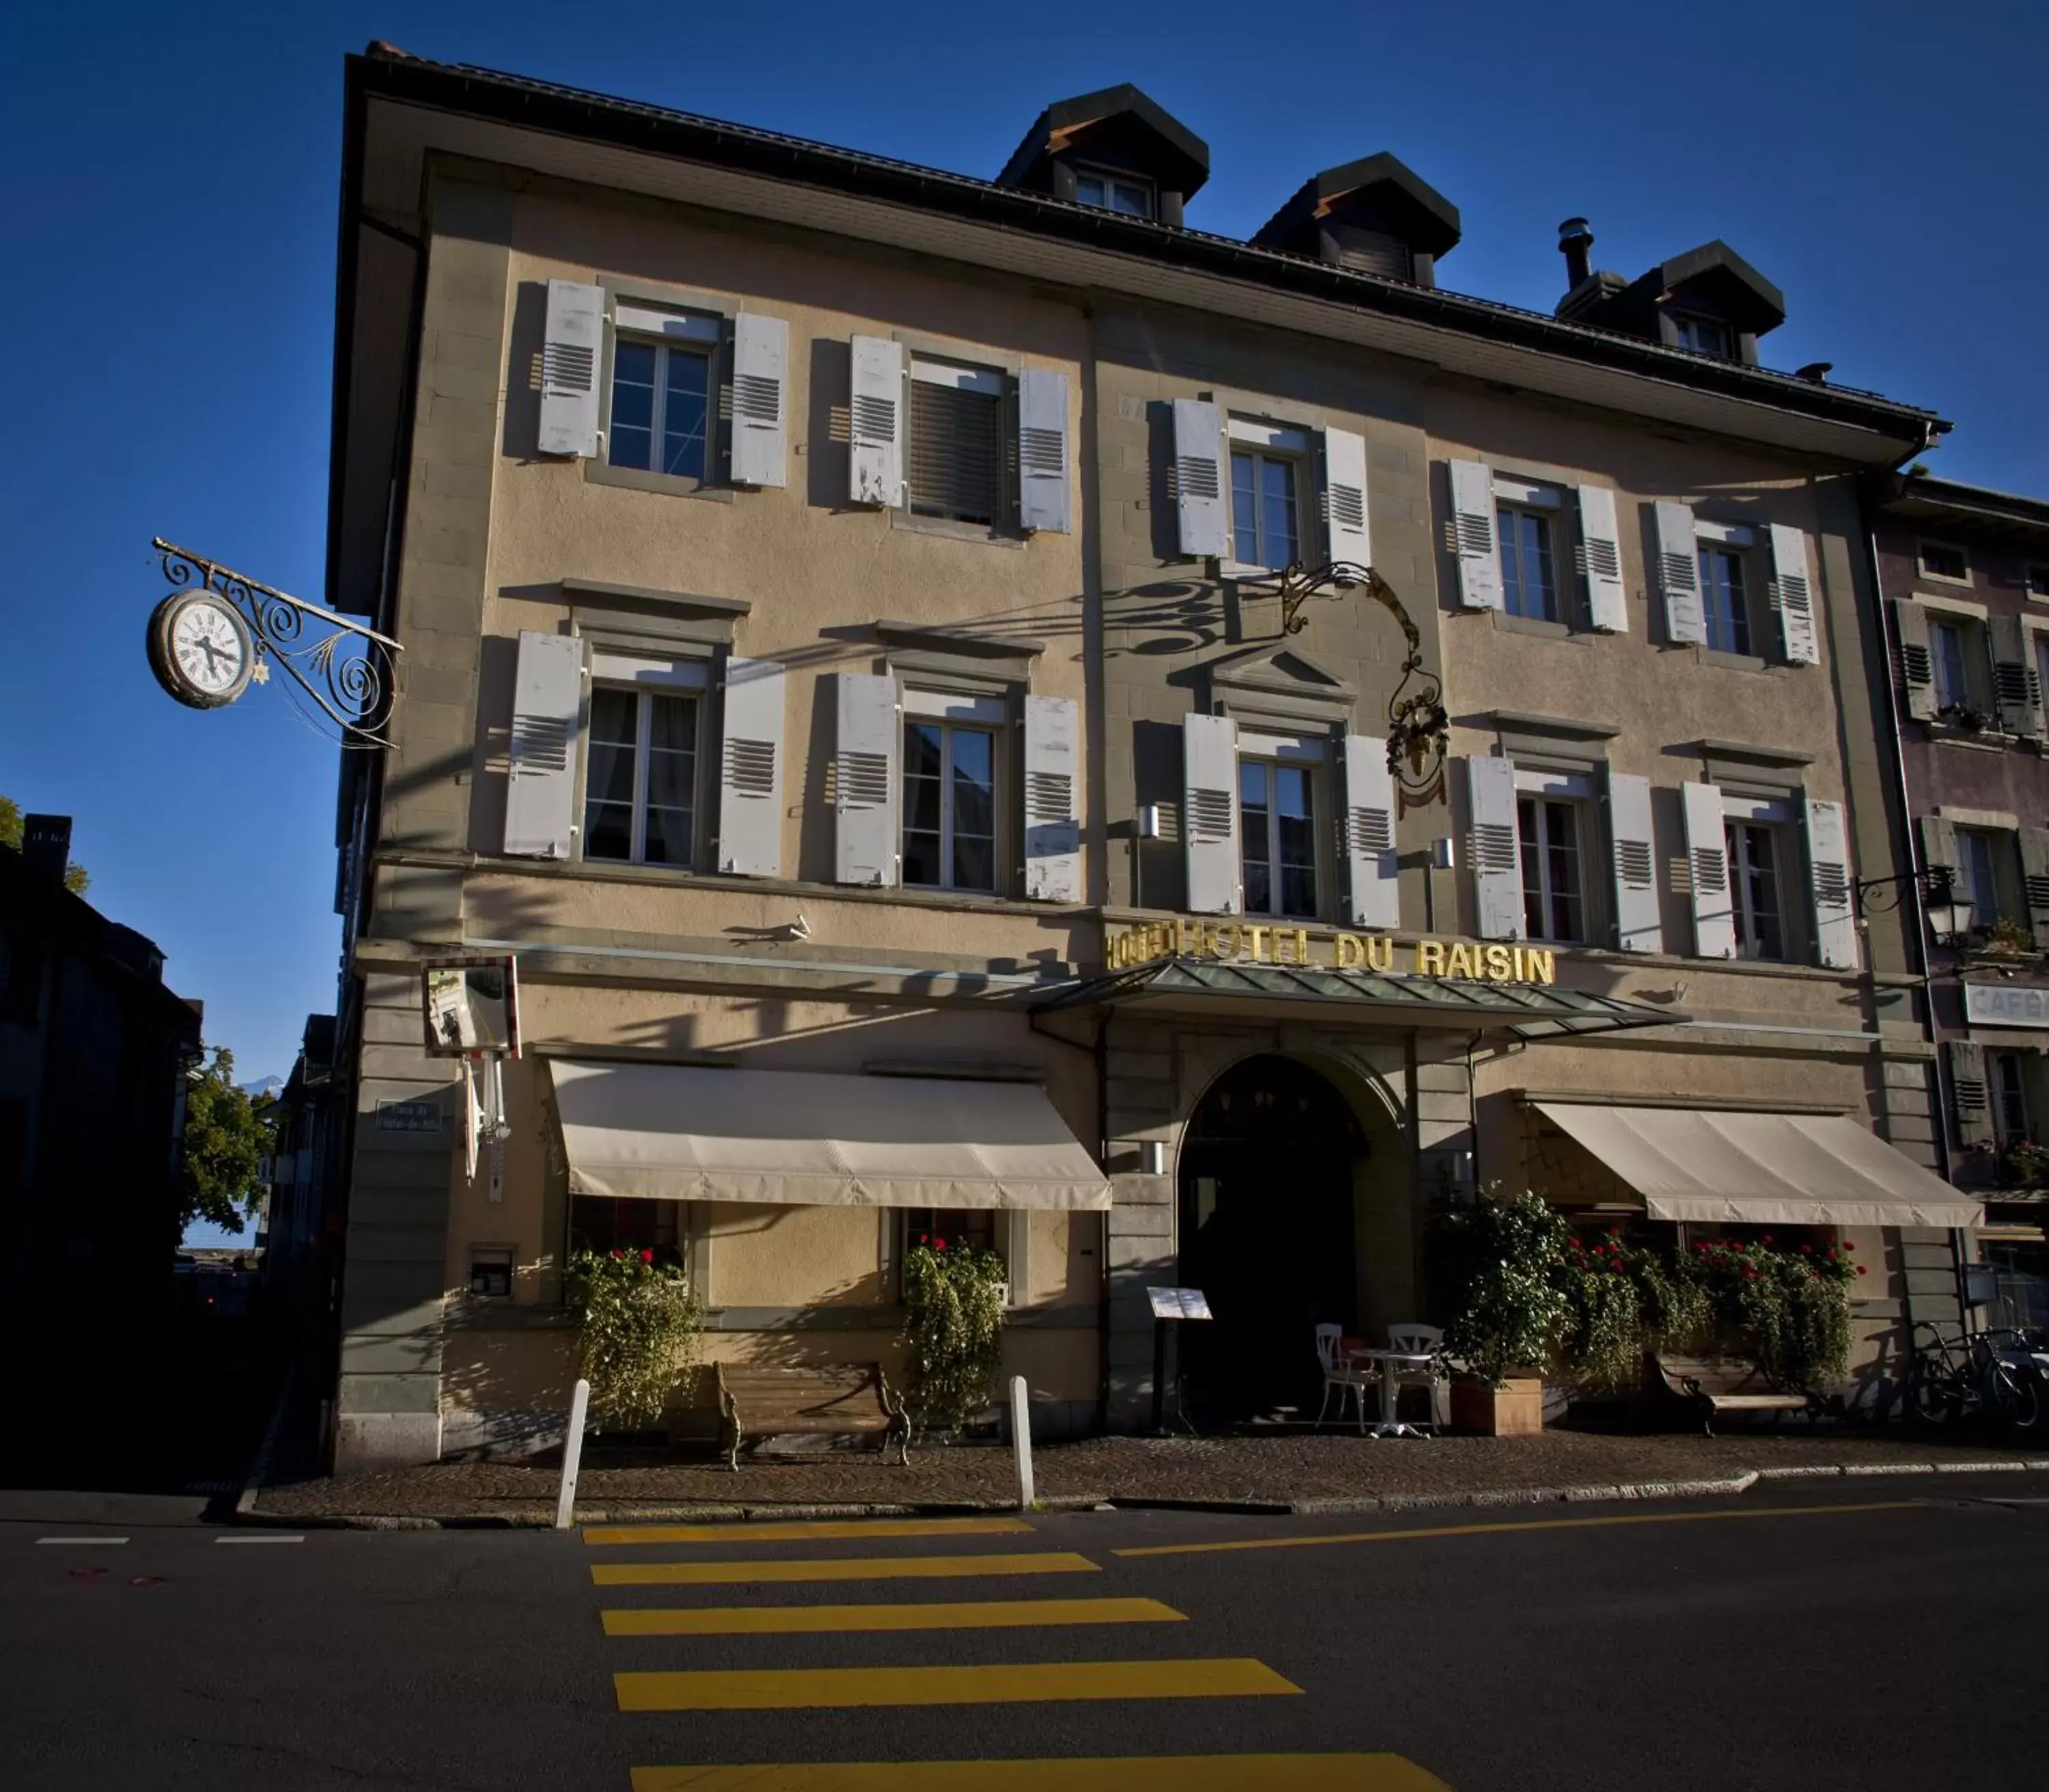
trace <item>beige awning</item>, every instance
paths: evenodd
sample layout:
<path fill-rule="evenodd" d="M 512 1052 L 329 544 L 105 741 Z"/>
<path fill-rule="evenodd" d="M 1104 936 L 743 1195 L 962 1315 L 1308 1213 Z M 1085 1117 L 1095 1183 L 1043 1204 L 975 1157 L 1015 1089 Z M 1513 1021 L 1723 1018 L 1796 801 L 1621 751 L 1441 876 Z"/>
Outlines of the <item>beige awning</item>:
<path fill-rule="evenodd" d="M 1974 1227 L 1983 1224 L 1982 1207 L 1852 1120 L 1841 1117 L 1609 1106 L 1546 1101 L 1532 1104 L 1643 1198 L 1651 1219 L 1693 1223 Z"/>
<path fill-rule="evenodd" d="M 553 1060 L 550 1066 L 573 1193 L 594 1196 L 787 1204 L 958 1208 L 1108 1210 L 1110 1183 L 1036 1084 Z"/>

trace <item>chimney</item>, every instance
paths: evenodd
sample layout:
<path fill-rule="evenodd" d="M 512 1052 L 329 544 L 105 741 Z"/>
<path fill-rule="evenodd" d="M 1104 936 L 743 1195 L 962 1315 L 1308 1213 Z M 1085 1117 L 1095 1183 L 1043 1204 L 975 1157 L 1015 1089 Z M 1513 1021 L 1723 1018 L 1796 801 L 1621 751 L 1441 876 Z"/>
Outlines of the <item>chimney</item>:
<path fill-rule="evenodd" d="M 1568 293 L 1576 290 L 1590 277 L 1589 253 L 1594 238 L 1587 220 L 1583 217 L 1568 218 L 1559 227 L 1559 248 L 1566 258 L 1568 267 Z"/>
<path fill-rule="evenodd" d="M 61 888 L 68 861 L 72 822 L 71 817 L 31 814 L 24 817 L 22 848 L 25 869 L 32 882 L 52 888 Z"/>

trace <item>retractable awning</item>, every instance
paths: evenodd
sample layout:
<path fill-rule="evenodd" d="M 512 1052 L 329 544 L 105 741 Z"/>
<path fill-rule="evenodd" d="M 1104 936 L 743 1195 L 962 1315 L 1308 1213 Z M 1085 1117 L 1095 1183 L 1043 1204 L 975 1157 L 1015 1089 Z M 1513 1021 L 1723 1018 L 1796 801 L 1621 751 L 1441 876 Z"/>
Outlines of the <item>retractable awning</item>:
<path fill-rule="evenodd" d="M 1103 1211 L 1111 1205 L 1108 1181 L 1036 1084 L 556 1060 L 550 1067 L 573 1193 L 605 1197 L 812 1205 Z"/>
<path fill-rule="evenodd" d="M 1531 1105 L 1643 1197 L 1649 1218 L 1703 1223 L 1820 1224 L 1954 1228 L 1981 1226 L 1982 1207 L 1871 1133 L 1847 1118 L 1538 1101 Z"/>

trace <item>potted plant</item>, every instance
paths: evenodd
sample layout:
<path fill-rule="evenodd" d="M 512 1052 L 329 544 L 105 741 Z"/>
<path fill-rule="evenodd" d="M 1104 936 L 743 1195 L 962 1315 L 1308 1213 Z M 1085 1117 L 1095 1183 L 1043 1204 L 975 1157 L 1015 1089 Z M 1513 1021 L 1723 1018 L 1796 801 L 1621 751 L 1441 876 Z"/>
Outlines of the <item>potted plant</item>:
<path fill-rule="evenodd" d="M 1429 1238 L 1429 1260 L 1438 1311 L 1447 1316 L 1443 1348 L 1461 1371 L 1452 1386 L 1452 1416 L 1456 1428 L 1499 1436 L 1534 1434 L 1542 1429 L 1542 1366 L 1552 1360 L 1573 1320 L 1569 1299 L 1558 1284 L 1557 1269 L 1569 1250 L 1570 1227 L 1544 1198 L 1531 1191 L 1509 1194 L 1491 1184 L 1473 1200 L 1441 1199 L 1433 1209 Z"/>
<path fill-rule="evenodd" d="M 2033 930 L 2014 918 L 2000 915 L 1976 931 L 1975 947 L 1978 954 L 1987 958 L 2016 958 L 2032 955 L 2037 948 Z"/>
<path fill-rule="evenodd" d="M 590 1415 L 594 1427 L 631 1431 L 650 1430 L 661 1425 L 671 1391 L 694 1353 L 702 1322 L 702 1308 L 681 1265 L 659 1261 L 652 1249 L 580 1251 L 570 1262 L 566 1282 L 570 1303 L 580 1311 L 579 1369 L 591 1385 Z"/>
<path fill-rule="evenodd" d="M 955 1435 L 993 1406 L 1001 1361 L 1008 1273 L 999 1254 L 957 1241 L 951 1250 L 943 1235 L 923 1236 L 906 1254 L 903 1266 L 904 1334 L 908 1376 L 908 1404 L 921 1435 L 935 1429 Z"/>
<path fill-rule="evenodd" d="M 1965 702 L 1952 702 L 1941 706 L 1936 712 L 1938 719 L 1949 723 L 1962 732 L 1973 734 L 1983 732 L 1991 725 L 1993 718 L 1989 713 Z"/>
<path fill-rule="evenodd" d="M 2031 1189 L 2040 1186 L 2049 1176 L 2049 1148 L 2027 1139 L 2016 1137 L 1998 1149 L 1995 1168 L 1997 1184 L 2003 1188 Z"/>

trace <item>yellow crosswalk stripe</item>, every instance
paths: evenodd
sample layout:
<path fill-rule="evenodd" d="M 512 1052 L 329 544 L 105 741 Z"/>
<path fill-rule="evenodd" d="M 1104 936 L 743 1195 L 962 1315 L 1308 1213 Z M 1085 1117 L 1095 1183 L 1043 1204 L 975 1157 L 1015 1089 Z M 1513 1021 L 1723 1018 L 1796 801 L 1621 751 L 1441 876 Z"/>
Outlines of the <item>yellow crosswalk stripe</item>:
<path fill-rule="evenodd" d="M 1451 1792 L 1445 1782 L 1399 1755 L 1381 1753 L 1187 1756 L 636 1767 L 632 1773 L 632 1792 Z"/>
<path fill-rule="evenodd" d="M 1111 1552 L 1122 1558 L 1371 1543 L 1473 1535 L 1662 1524 L 1907 1510 L 1924 1505 L 1918 1499 L 1798 1506 L 1733 1508 L 1708 1511 L 1646 1514 L 1526 1521 L 1510 1521 L 1304 1536 L 1289 1536 L 1121 1548 Z"/>
<path fill-rule="evenodd" d="M 605 1634 L 611 1637 L 798 1634 L 1030 1627 L 1187 1621 L 1184 1615 L 1155 1600 L 1134 1597 L 1006 1601 L 763 1607 L 608 1609 L 601 1612 Z"/>
<path fill-rule="evenodd" d="M 593 1547 L 693 1542 L 745 1543 L 768 1541 L 1027 1534 L 1033 1528 L 1023 1519 L 1009 1517 L 964 1517 L 954 1518 L 817 1521 L 586 1526 L 583 1533 L 585 1543 Z"/>
<path fill-rule="evenodd" d="M 677 1585 L 1016 1576 L 1100 1572 L 1098 1565 L 1078 1554 L 1060 1551 L 1029 1553 L 926 1557 L 838 1558 L 772 1561 L 710 1561 L 688 1562 L 612 1562 L 593 1564 L 590 1572 L 597 1586 Z"/>
<path fill-rule="evenodd" d="M 1048 1701 L 1300 1695 L 1302 1689 L 1254 1659 L 1239 1658 L 974 1666 L 623 1672 L 613 1675 L 620 1710 L 628 1712 L 786 1709 Z"/>

